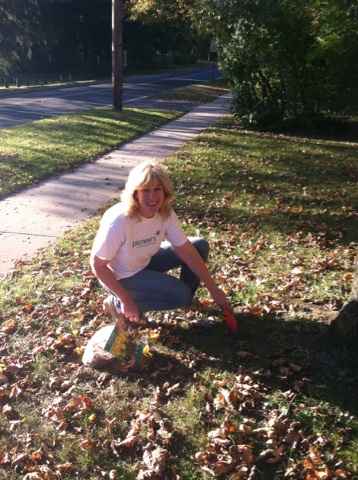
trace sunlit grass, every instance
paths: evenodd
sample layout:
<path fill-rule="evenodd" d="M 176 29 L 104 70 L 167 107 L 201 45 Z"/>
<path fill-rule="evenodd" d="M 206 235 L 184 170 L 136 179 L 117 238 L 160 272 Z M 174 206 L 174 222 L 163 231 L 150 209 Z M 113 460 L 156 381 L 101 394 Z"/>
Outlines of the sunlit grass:
<path fill-rule="evenodd" d="M 188 101 L 198 103 L 209 103 L 219 96 L 223 95 L 229 91 L 226 80 L 217 80 L 210 82 L 206 82 L 203 84 L 195 84 L 161 93 L 152 97 L 153 98 L 160 98 L 160 100 L 179 101 Z"/>
<path fill-rule="evenodd" d="M 124 143 L 152 130 L 184 113 L 179 111 L 126 109 L 120 112 L 114 111 L 109 108 L 97 108 L 92 110 L 66 116 L 42 120 L 10 129 L 0 131 L 0 198 L 32 185 L 43 179 L 65 172 L 76 166 L 93 160 Z"/>

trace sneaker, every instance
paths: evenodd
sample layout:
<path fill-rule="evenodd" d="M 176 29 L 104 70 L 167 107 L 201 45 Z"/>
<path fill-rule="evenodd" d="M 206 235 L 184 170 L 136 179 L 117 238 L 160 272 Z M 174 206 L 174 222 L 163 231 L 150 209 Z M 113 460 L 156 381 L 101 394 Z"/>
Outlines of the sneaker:
<path fill-rule="evenodd" d="M 123 320 L 123 315 L 117 311 L 115 304 L 115 299 L 113 295 L 110 295 L 104 300 L 103 305 L 104 307 L 107 312 L 112 318 L 115 322 L 116 323 L 121 320 Z"/>

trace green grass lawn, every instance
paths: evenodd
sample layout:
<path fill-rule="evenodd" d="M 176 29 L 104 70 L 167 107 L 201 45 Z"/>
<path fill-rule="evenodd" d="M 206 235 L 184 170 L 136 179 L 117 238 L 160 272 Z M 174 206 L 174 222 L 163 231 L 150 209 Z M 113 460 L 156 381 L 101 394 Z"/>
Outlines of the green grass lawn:
<path fill-rule="evenodd" d="M 182 111 L 125 109 L 119 112 L 108 108 L 97 108 L 83 112 L 39 121 L 0 131 L 0 198 L 32 185 L 41 180 L 67 171 L 85 162 L 93 161 L 101 155 L 116 148 L 121 144 L 134 139 L 181 115 Z"/>
<path fill-rule="evenodd" d="M 231 115 L 183 147 L 166 162 L 175 186 L 174 207 L 189 234 L 205 236 L 211 244 L 210 267 L 218 283 L 226 291 L 241 326 L 237 337 L 227 332 L 219 311 L 175 311 L 155 315 L 157 323 L 150 340 L 156 352 L 149 375 L 125 376 L 109 368 L 99 372 L 80 365 L 83 348 L 93 333 L 111 321 L 101 307 L 105 295 L 88 267 L 89 251 L 104 209 L 35 258 L 18 264 L 0 284 L 1 319 L 0 340 L 0 468 L 4 479 L 34 478 L 89 479 L 105 478 L 130 479 L 144 478 L 193 479 L 343 479 L 358 476 L 358 394 L 355 370 L 313 368 L 300 344 L 322 330 L 336 316 L 350 290 L 357 253 L 357 194 L 356 143 L 336 138 L 321 138 L 243 130 Z M 199 289 L 198 296 L 205 307 L 214 307 L 204 288 Z M 213 329 L 200 329 L 200 321 L 210 319 L 216 321 Z"/>
<path fill-rule="evenodd" d="M 224 79 L 210 82 L 203 84 L 195 84 L 185 87 L 167 91 L 158 95 L 155 95 L 151 98 L 158 98 L 163 101 L 188 101 L 196 103 L 208 103 L 212 101 L 216 98 L 228 92 L 227 83 Z"/>

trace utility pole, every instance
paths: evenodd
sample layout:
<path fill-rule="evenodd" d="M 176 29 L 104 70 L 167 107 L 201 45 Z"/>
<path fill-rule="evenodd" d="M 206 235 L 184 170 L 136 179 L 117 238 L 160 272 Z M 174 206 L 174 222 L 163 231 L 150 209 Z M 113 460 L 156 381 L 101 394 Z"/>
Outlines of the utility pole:
<path fill-rule="evenodd" d="M 112 0 L 112 86 L 113 108 L 118 110 L 122 110 L 123 96 L 123 35 L 122 28 L 123 6 L 123 0 Z"/>

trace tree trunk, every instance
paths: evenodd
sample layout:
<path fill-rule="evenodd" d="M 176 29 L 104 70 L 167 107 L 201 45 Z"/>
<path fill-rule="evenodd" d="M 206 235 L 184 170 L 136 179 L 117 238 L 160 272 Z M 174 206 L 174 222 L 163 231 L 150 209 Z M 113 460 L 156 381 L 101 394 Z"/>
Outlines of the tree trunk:
<path fill-rule="evenodd" d="M 347 301 L 337 316 L 324 332 L 304 343 L 303 348 L 309 355 L 312 372 L 321 373 L 328 370 L 334 372 L 338 369 L 348 369 L 352 371 L 358 372 L 358 265 L 356 266 L 355 273 L 351 292 L 347 299 Z"/>
<path fill-rule="evenodd" d="M 351 292 L 347 300 L 347 302 L 343 307 L 336 318 L 330 324 L 325 334 L 326 339 L 333 345 L 339 346 L 342 345 L 350 349 L 358 354 L 358 265 L 356 266 Z"/>

